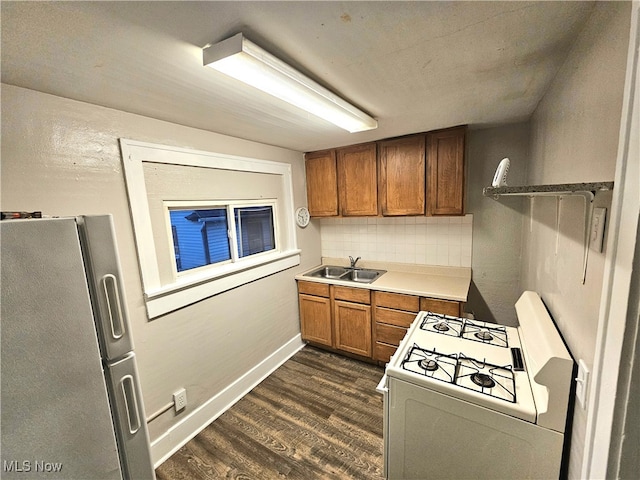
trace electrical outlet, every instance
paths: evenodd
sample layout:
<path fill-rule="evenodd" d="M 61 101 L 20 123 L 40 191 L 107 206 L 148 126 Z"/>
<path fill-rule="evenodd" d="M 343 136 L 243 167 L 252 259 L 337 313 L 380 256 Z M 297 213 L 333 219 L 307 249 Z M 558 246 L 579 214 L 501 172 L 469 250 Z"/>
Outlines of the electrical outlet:
<path fill-rule="evenodd" d="M 173 394 L 173 396 L 175 411 L 178 412 L 185 408 L 187 404 L 187 399 L 186 390 L 183 388 Z"/>
<path fill-rule="evenodd" d="M 603 249 L 604 236 L 604 232 L 606 219 L 606 208 L 595 208 L 593 214 L 590 238 L 590 245 L 591 249 L 597 252 L 601 253 Z"/>

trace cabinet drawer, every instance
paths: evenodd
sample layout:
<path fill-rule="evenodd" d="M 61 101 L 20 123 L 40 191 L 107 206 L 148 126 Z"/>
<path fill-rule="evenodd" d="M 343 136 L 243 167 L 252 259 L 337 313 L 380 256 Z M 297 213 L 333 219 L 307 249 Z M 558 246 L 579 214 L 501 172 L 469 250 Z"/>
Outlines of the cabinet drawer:
<path fill-rule="evenodd" d="M 460 316 L 460 302 L 433 299 L 431 298 L 420 298 L 420 309 L 425 311 L 429 311 L 458 317 Z"/>
<path fill-rule="evenodd" d="M 376 341 L 396 346 L 398 346 L 400 342 L 404 337 L 406 335 L 407 329 L 405 328 L 389 325 L 381 324 L 376 323 Z"/>
<path fill-rule="evenodd" d="M 336 300 L 342 300 L 365 304 L 370 304 L 370 291 L 367 289 L 353 288 L 333 285 L 333 295 Z"/>
<path fill-rule="evenodd" d="M 374 346 L 374 360 L 380 361 L 385 363 L 389 361 L 392 355 L 396 352 L 397 348 L 398 347 L 382 343 L 376 342 Z"/>
<path fill-rule="evenodd" d="M 329 298 L 329 284 L 318 283 L 314 282 L 298 281 L 298 289 L 299 293 L 320 296 Z"/>
<path fill-rule="evenodd" d="M 408 328 L 416 317 L 416 314 L 411 312 L 405 312 L 383 308 L 375 308 L 375 321 L 378 323 L 382 323 Z"/>
<path fill-rule="evenodd" d="M 401 294 L 375 291 L 374 294 L 374 301 L 376 306 L 384 307 L 418 313 L 419 309 L 419 304 L 420 298 L 416 296 Z"/>

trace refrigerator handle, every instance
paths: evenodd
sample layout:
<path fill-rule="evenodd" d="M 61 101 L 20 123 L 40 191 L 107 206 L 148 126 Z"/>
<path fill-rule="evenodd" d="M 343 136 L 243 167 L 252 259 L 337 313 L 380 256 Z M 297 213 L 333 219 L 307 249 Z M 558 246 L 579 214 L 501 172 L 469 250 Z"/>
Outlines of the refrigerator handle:
<path fill-rule="evenodd" d="M 114 339 L 119 339 L 123 336 L 125 332 L 123 311 L 119 292 L 117 278 L 112 274 L 106 274 L 101 279 L 102 289 L 106 302 L 109 318 L 109 322 L 111 330 L 111 334 Z"/>
<path fill-rule="evenodd" d="M 126 375 L 121 379 L 120 384 L 128 423 L 129 433 L 133 436 L 141 427 L 140 417 L 138 409 L 138 400 L 136 396 L 134 378 L 130 375 Z"/>

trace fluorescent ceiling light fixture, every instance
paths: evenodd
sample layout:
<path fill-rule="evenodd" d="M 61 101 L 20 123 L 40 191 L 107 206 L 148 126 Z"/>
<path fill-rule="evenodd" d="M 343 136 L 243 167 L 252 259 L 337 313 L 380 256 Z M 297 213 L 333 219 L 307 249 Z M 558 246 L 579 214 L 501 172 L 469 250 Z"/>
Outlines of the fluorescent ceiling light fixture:
<path fill-rule="evenodd" d="M 240 33 L 223 41 L 203 49 L 203 65 L 208 66 L 328 121 L 352 133 L 377 128 L 377 121 L 373 118 L 344 100 L 245 38 L 244 34 Z"/>

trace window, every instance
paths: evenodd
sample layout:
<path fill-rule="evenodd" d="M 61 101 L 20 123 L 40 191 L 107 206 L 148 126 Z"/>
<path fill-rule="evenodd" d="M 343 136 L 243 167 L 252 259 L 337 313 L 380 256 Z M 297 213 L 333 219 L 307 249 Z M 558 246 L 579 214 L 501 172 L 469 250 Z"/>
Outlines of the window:
<path fill-rule="evenodd" d="M 226 217 L 226 209 L 222 208 L 214 209 L 181 209 L 169 209 L 169 213 L 173 236 L 176 267 L 177 272 L 189 270 L 207 265 L 228 261 L 231 257 L 227 234 L 228 224 Z"/>
<path fill-rule="evenodd" d="M 238 256 L 243 257 L 275 249 L 274 223 L 273 220 L 273 207 L 269 206 L 263 207 L 251 207 L 237 208 L 234 210 L 235 218 Z"/>
<path fill-rule="evenodd" d="M 300 161 L 298 154 L 265 147 L 265 154 L 274 157 L 284 156 L 285 162 L 244 157 L 120 139 L 122 158 L 148 317 L 153 319 L 206 298 L 299 265 L 301 252 L 297 247 L 294 213 L 294 201 L 291 163 Z"/>
<path fill-rule="evenodd" d="M 276 250 L 275 214 L 275 202 L 268 204 L 262 200 L 260 205 L 243 204 L 210 205 L 199 208 L 183 206 L 184 202 L 166 202 L 171 229 L 176 272 L 179 273 L 206 266 L 240 261 L 246 257 Z"/>

